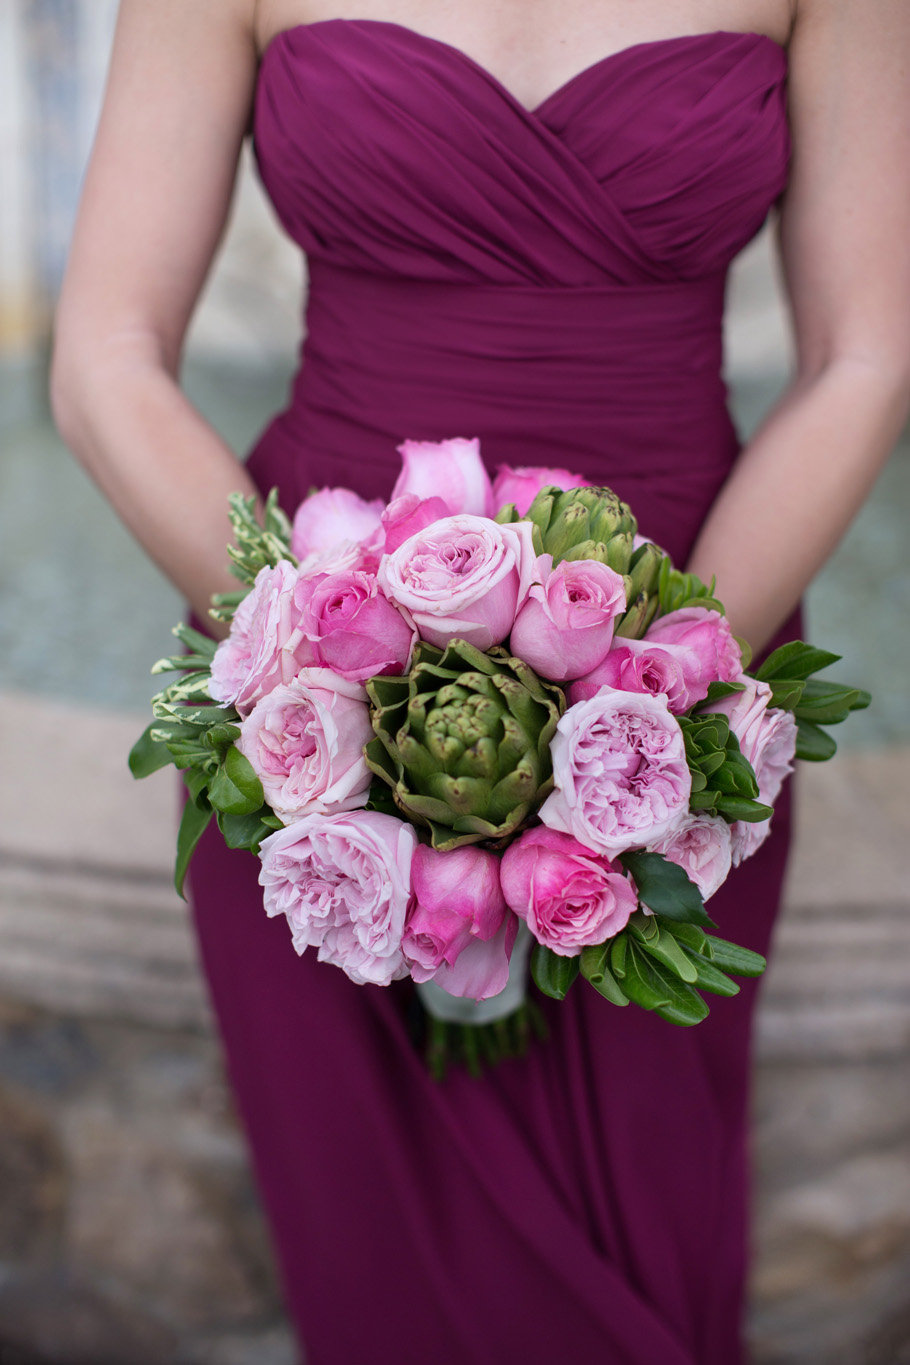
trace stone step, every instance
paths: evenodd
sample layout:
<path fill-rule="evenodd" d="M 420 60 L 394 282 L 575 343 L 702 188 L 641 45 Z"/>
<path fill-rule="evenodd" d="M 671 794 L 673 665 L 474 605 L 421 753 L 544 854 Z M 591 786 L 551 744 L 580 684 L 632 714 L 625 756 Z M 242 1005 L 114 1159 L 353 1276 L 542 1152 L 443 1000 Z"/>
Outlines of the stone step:
<path fill-rule="evenodd" d="M 104 875 L 63 865 L 17 862 L 7 854 L 0 863 L 0 992 L 46 1008 L 174 1028 L 208 1028 L 209 1018 L 185 907 L 164 880 L 114 871 Z"/>

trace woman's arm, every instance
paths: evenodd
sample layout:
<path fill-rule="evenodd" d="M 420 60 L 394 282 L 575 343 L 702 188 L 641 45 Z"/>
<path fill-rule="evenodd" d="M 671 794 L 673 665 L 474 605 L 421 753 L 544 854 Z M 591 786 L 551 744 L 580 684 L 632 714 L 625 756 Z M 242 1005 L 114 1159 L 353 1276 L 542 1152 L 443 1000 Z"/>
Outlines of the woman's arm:
<path fill-rule="evenodd" d="M 780 243 L 797 347 L 795 381 L 748 445 L 712 509 L 694 549 L 689 568 L 708 580 L 713 573 L 735 629 L 760 650 L 788 615 L 808 583 L 836 545 L 895 444 L 910 409 L 910 4 L 901 0 L 800 0 L 791 47 L 790 112 L 794 150 L 791 180 L 782 209 Z"/>
<path fill-rule="evenodd" d="M 86 180 L 57 317 L 51 388 L 54 415 L 63 437 L 151 556 L 204 616 L 212 593 L 238 587 L 227 571 L 227 496 L 232 490 L 254 491 L 232 452 L 183 397 L 176 378 L 187 324 L 224 226 L 232 192 L 239 150 L 248 120 L 256 67 L 250 0 L 123 0 L 117 23 L 110 74 L 99 128 Z"/>

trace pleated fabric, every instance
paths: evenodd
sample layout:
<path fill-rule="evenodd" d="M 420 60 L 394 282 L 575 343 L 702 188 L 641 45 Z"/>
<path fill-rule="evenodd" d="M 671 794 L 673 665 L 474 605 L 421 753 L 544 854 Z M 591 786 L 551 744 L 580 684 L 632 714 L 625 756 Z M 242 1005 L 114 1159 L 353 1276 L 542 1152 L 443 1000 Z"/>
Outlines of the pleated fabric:
<path fill-rule="evenodd" d="M 261 176 L 283 226 L 307 254 L 310 276 L 305 348 L 287 408 L 265 430 L 249 461 L 260 488 L 277 485 L 289 511 L 312 485 L 352 486 L 366 496 L 389 496 L 402 440 L 479 436 L 487 463 L 564 465 L 629 499 L 643 529 L 682 562 L 739 451 L 721 374 L 724 285 L 729 262 L 758 229 L 787 180 L 786 53 L 764 35 L 719 32 L 638 45 L 595 63 L 530 111 L 462 51 L 393 23 L 334 19 L 284 31 L 265 51 L 256 98 L 255 145 Z M 477 1080 L 455 1072 L 440 1085 L 429 1078 L 408 1034 L 409 984 L 356 988 L 337 969 L 294 954 L 285 923 L 265 918 L 254 858 L 224 849 L 211 831 L 199 847 L 190 873 L 201 952 L 275 1245 L 289 1309 L 311 1365 L 550 1365 L 737 1365 L 742 1360 L 741 1317 L 747 1254 L 747 1105 L 753 982 L 694 1029 L 678 1029 L 634 1007 L 619 1011 L 582 984 L 562 1006 L 544 1002 L 551 1035 L 527 1056 Z M 710 903 L 720 933 L 764 952 L 771 937 L 787 846 L 787 809 L 779 809 L 772 838 Z"/>

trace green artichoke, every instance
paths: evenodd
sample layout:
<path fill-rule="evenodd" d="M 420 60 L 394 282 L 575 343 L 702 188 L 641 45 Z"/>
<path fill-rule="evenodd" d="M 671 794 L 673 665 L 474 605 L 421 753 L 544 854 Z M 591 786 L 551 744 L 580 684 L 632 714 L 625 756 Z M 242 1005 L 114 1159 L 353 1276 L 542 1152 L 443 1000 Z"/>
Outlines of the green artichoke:
<path fill-rule="evenodd" d="M 553 787 L 549 747 L 566 702 L 558 686 L 542 680 L 525 664 L 498 647 L 484 653 L 464 641 L 454 640 L 442 651 L 422 641 L 416 648 L 410 673 L 402 677 L 377 676 L 366 683 L 376 737 L 364 749 L 369 768 L 389 787 L 396 807 L 414 823 L 430 828 L 432 847 L 445 851 L 469 843 L 505 841 L 529 819 Z"/>
<path fill-rule="evenodd" d="M 637 523 L 628 506 L 607 487 L 585 487 L 562 491 L 553 487 L 546 487 L 537 494 L 525 517 L 539 529 L 543 551 L 552 555 L 554 565 L 562 560 L 595 559 L 607 564 L 621 574 L 628 574 L 633 552 L 633 538 L 637 530 Z"/>

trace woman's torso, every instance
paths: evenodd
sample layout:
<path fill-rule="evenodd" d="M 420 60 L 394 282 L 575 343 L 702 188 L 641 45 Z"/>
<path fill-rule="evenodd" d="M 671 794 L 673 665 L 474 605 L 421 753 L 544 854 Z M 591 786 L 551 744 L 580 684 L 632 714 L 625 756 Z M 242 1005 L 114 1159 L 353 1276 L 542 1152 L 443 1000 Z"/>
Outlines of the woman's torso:
<path fill-rule="evenodd" d="M 683 558 L 738 451 L 721 376 L 723 287 L 729 262 L 756 231 L 785 184 L 789 151 L 785 107 L 786 53 L 766 30 L 739 31 L 747 6 L 738 6 L 735 28 L 707 32 L 680 6 L 670 35 L 638 39 L 575 63 L 561 85 L 536 71 L 546 95 L 531 109 L 484 64 L 438 32 L 364 15 L 342 20 L 329 16 L 278 28 L 262 56 L 255 114 L 255 145 L 262 178 L 285 228 L 307 254 L 310 277 L 304 353 L 288 408 L 266 431 L 251 460 L 260 484 L 278 483 L 289 507 L 314 483 L 347 484 L 371 496 L 389 495 L 401 440 L 479 436 L 487 462 L 562 465 L 612 486 L 632 503 L 645 530 Z M 713 1 L 697 13 L 716 20 L 733 9 Z"/>

